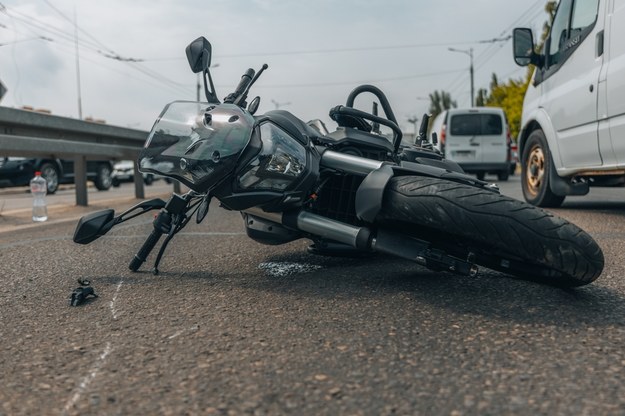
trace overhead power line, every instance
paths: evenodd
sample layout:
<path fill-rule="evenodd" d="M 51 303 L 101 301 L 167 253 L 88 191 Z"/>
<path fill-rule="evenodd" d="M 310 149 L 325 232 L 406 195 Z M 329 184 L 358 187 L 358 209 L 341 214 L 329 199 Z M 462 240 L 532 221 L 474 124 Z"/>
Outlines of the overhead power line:
<path fill-rule="evenodd" d="M 499 42 L 508 40 L 510 36 L 506 38 L 495 38 L 483 40 L 463 41 L 455 41 L 437 42 L 413 44 L 397 45 L 372 46 L 364 47 L 338 48 L 300 50 L 288 51 L 274 51 L 230 54 L 219 54 L 219 59 L 224 58 L 258 57 L 277 56 L 285 56 L 315 54 L 327 54 L 352 52 L 373 51 L 388 50 L 409 49 L 433 47 L 460 45 L 482 44 L 486 43 Z M 158 57 L 156 58 L 145 58 L 141 61 L 157 61 L 180 60 L 185 60 L 185 57 Z"/>
<path fill-rule="evenodd" d="M 59 45 L 64 44 L 73 48 L 77 42 L 81 51 L 87 51 L 91 53 L 99 55 L 105 58 L 118 61 L 128 65 L 134 70 L 166 86 L 174 88 L 178 90 L 186 85 L 170 79 L 148 67 L 143 65 L 138 64 L 144 60 L 139 58 L 125 57 L 105 45 L 94 36 L 79 26 L 72 20 L 49 2 L 44 0 L 51 8 L 65 20 L 89 39 L 79 38 L 77 41 L 72 33 L 51 25 L 36 18 L 12 9 L 8 9 L 0 3 L 0 11 L 23 25 L 34 35 L 39 36 L 42 32 L 52 37 L 46 37 L 46 39 Z M 84 59 L 83 55 L 80 59 Z"/>

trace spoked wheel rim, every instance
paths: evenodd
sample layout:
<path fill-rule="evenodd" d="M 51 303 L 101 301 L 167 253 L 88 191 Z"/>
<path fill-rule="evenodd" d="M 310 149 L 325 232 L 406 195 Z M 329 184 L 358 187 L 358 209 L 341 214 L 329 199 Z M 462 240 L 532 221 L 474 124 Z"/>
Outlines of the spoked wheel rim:
<path fill-rule="evenodd" d="M 526 171 L 526 183 L 528 192 L 534 196 L 538 195 L 545 179 L 546 170 L 545 167 L 545 156 L 543 150 L 540 146 L 534 146 L 529 153 Z"/>
<path fill-rule="evenodd" d="M 111 187 L 113 182 L 111 169 L 106 166 L 102 166 L 100 170 L 100 179 L 101 183 L 104 188 L 109 188 Z"/>
<path fill-rule="evenodd" d="M 48 165 L 43 167 L 41 174 L 46 179 L 47 183 L 48 192 L 54 190 L 58 187 L 59 179 L 57 172 L 52 166 Z"/>

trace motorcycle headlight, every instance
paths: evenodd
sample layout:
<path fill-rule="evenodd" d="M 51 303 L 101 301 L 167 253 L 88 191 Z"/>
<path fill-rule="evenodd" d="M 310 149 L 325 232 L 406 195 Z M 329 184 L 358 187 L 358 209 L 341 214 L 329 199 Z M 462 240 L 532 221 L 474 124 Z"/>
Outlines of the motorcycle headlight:
<path fill-rule="evenodd" d="M 304 173 L 306 168 L 306 150 L 298 141 L 278 126 L 270 122 L 265 122 L 260 127 L 260 136 L 262 147 L 258 155 L 246 166 L 238 177 L 238 184 L 241 188 L 258 190 L 262 189 L 278 191 L 284 190 Z"/>

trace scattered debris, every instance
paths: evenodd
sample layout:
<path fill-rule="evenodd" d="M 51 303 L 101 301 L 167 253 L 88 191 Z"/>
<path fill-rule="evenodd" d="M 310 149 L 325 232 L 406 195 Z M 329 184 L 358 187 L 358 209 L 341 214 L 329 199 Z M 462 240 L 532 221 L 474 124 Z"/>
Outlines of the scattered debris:
<path fill-rule="evenodd" d="M 81 286 L 75 289 L 72 293 L 69 300 L 69 306 L 78 306 L 83 304 L 90 298 L 97 298 L 98 296 L 90 285 L 90 281 L 83 279 L 78 279 L 78 282 Z"/>
<path fill-rule="evenodd" d="M 313 272 L 322 268 L 322 266 L 317 265 L 297 263 L 285 262 L 268 262 L 259 264 L 259 268 L 265 271 L 270 275 L 276 277 L 283 277 L 295 274 L 306 273 Z"/>

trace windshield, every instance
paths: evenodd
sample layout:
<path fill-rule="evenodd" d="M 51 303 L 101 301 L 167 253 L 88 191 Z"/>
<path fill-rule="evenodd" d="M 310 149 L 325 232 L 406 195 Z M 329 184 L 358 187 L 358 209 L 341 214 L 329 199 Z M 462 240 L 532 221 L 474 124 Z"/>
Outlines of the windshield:
<path fill-rule="evenodd" d="M 156 122 L 139 156 L 139 167 L 142 172 L 151 172 L 177 179 L 194 190 L 202 192 L 211 188 L 233 171 L 240 155 L 249 142 L 254 124 L 254 119 L 250 114 L 233 104 L 224 104 L 216 105 L 207 103 L 178 101 L 167 105 Z"/>

